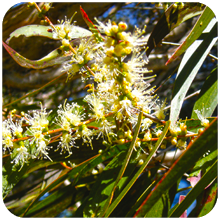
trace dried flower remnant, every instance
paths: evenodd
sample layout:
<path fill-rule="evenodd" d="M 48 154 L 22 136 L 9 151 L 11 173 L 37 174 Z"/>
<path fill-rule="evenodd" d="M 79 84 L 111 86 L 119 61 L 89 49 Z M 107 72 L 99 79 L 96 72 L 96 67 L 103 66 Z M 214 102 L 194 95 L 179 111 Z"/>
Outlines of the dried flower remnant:
<path fill-rule="evenodd" d="M 203 108 L 202 112 L 198 110 L 194 110 L 194 111 L 197 115 L 199 120 L 201 121 L 201 125 L 205 127 L 208 127 L 209 125 L 209 120 L 204 117 L 205 113 L 204 111 L 206 110 Z"/>

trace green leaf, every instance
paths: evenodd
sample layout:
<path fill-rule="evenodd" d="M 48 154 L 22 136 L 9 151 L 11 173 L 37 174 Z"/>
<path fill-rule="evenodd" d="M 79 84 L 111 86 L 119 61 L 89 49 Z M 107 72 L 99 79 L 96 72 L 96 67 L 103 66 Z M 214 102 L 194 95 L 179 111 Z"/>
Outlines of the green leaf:
<path fill-rule="evenodd" d="M 173 90 L 173 98 L 171 102 L 171 110 L 170 115 L 171 125 L 175 124 L 178 118 L 181 108 L 183 102 L 186 94 L 193 80 L 204 61 L 206 57 L 215 43 L 217 39 L 216 34 L 217 36 L 217 22 L 215 18 L 213 18 L 202 35 L 201 36 L 200 40 L 197 40 L 189 47 L 184 55 L 179 67 L 176 78 Z"/>
<path fill-rule="evenodd" d="M 207 186 L 215 179 L 217 178 L 217 159 L 214 164 L 211 167 L 201 178 L 198 182 L 186 196 L 182 202 L 177 206 L 175 210 L 171 213 L 169 217 L 179 217 L 191 204 L 196 198 L 205 188 Z"/>
<path fill-rule="evenodd" d="M 74 194 L 72 192 L 70 193 L 69 191 L 65 193 L 56 203 L 52 203 L 52 204 L 41 211 L 40 212 L 36 212 L 36 214 L 31 217 L 55 217 L 59 214 L 64 210 L 69 207 L 72 203 L 73 198 Z"/>
<path fill-rule="evenodd" d="M 140 168 L 136 173 L 132 179 L 130 181 L 124 188 L 120 194 L 118 196 L 113 202 L 110 206 L 106 213 L 105 217 L 108 217 L 116 207 L 118 204 L 123 198 L 128 191 L 133 185 L 136 181 L 145 168 L 146 168 L 153 156 L 156 152 L 161 144 L 165 136 L 168 131 L 170 125 L 170 121 L 167 121 L 164 129 L 158 140 L 155 145 L 155 146 L 152 150 L 149 155 L 146 159 L 145 161 Z"/>
<path fill-rule="evenodd" d="M 55 187 L 59 184 L 61 183 L 69 177 L 70 174 L 71 176 L 77 174 L 82 168 L 83 167 L 87 164 L 85 163 L 83 163 L 77 166 L 73 169 L 70 171 L 71 170 L 67 170 L 65 173 L 55 180 L 49 185 L 39 193 L 37 197 L 36 197 L 25 211 L 23 214 L 23 216 L 26 216 L 26 214 L 33 206 L 39 199 L 41 197 L 47 192 Z M 87 163 L 89 162 L 88 160 Z"/>
<path fill-rule="evenodd" d="M 19 169 L 22 167 L 18 166 L 17 166 L 13 163 L 12 162 L 10 157 L 9 157 L 3 167 L 2 172 L 3 175 L 2 180 L 2 188 L 3 198 L 5 198 L 8 194 L 19 181 L 21 179 L 28 169 L 29 164 L 27 163 L 24 164 L 22 168 L 23 169 Z M 35 160 L 31 160 L 30 163 L 34 161 Z"/>
<path fill-rule="evenodd" d="M 98 164 L 101 163 L 106 160 L 117 154 L 123 150 L 127 148 L 126 147 L 125 145 L 121 145 L 119 146 L 113 146 L 112 148 L 108 149 L 101 154 L 99 154 L 87 160 L 80 164 L 79 164 L 71 170 L 69 170 L 61 176 L 55 180 L 53 182 L 40 192 L 38 196 L 36 197 L 25 211 L 23 214 L 23 216 L 25 216 L 27 212 L 39 199 L 41 197 L 47 192 L 55 187 L 66 179 L 68 178 L 72 178 L 76 179 L 74 181 L 75 185 L 79 179 L 82 175 L 83 174 L 89 170 L 90 170 Z"/>
<path fill-rule="evenodd" d="M 140 128 L 143 115 L 143 111 L 142 110 L 139 112 L 138 119 L 135 129 L 132 141 L 129 148 L 118 175 L 116 180 L 115 181 L 114 186 L 111 191 L 111 193 L 108 198 L 108 199 L 105 204 L 100 214 L 100 216 L 104 216 L 109 206 L 110 205 L 114 195 L 114 193 L 118 184 L 118 183 L 122 177 L 128 164 L 132 154 L 133 150 L 135 146 L 136 140 L 137 140 Z"/>
<path fill-rule="evenodd" d="M 51 26 L 35 25 L 28 25 L 19 28 L 12 32 L 6 42 L 8 44 L 12 38 L 16 37 L 16 38 L 22 35 L 26 36 L 24 37 L 38 36 L 45 37 L 56 40 L 60 40 L 58 38 L 54 37 L 53 33 L 51 31 L 52 27 Z M 70 35 L 71 39 L 76 38 L 90 36 L 92 35 L 92 33 L 86 29 L 77 26 L 71 25 L 70 26 Z M 59 25 L 53 25 L 56 27 L 62 27 L 62 24 L 57 24 Z"/>
<path fill-rule="evenodd" d="M 149 194 L 136 213 L 134 217 L 143 217 L 147 215 L 147 214 L 155 203 L 160 199 L 162 195 L 174 185 L 176 181 L 177 180 L 182 177 L 184 173 L 188 171 L 203 154 L 208 150 L 207 146 L 217 145 L 217 120 L 216 118 L 205 131 L 196 138 L 192 144 L 190 144 L 187 148 L 182 154 L 173 164 L 167 173 L 166 173 L 155 187 L 153 191 Z"/>
<path fill-rule="evenodd" d="M 100 175 L 93 186 L 89 195 L 89 197 L 84 209 L 83 214 L 84 212 L 84 217 L 92 217 L 99 216 L 102 209 L 111 193 L 114 186 L 114 184 L 117 178 L 117 174 L 118 174 L 121 168 L 126 155 L 127 151 L 122 151 L 115 157 L 111 160 Z M 124 183 L 129 177 L 136 166 L 137 161 L 133 159 L 128 165 L 124 175 L 120 180 L 118 184 L 117 192 L 119 192 L 122 187 Z M 135 156 L 137 156 L 136 153 Z"/>
<path fill-rule="evenodd" d="M 217 199 L 217 196 L 218 184 L 216 179 L 208 189 L 206 189 L 205 196 L 202 203 L 200 207 L 201 208 L 199 213 L 198 217 L 201 217 L 209 213 L 213 208 L 215 204 Z"/>
<path fill-rule="evenodd" d="M 189 19 L 202 13 L 203 7 L 201 7 L 201 4 L 196 4 L 184 3 L 184 7 L 180 7 L 174 3 L 169 7 L 161 17 L 160 19 L 154 28 L 149 38 L 146 48 L 148 48 L 146 52 L 147 57 L 154 48 L 155 48 L 157 44 L 161 42 L 162 39 L 176 27 L 182 23 L 183 22 Z"/>
<path fill-rule="evenodd" d="M 91 159 L 90 160 L 80 171 L 77 176 L 74 176 L 74 184 L 76 184 L 80 178 L 82 176 L 87 172 L 92 169 L 99 164 L 112 157 L 118 154 L 122 151 L 128 148 L 127 147 L 126 145 L 121 145 L 119 146 L 114 146 L 108 149 L 108 148 L 101 154 L 98 155 Z"/>
<path fill-rule="evenodd" d="M 195 25 L 187 37 L 184 41 L 177 49 L 167 62 L 165 65 L 167 65 L 170 63 L 183 53 L 184 53 L 189 46 L 196 40 L 197 40 L 202 33 L 203 31 L 207 26 L 211 20 L 215 15 L 214 14 L 210 8 L 206 6 L 206 7 L 199 19 L 197 21 Z"/>
<path fill-rule="evenodd" d="M 55 65 L 60 64 L 70 59 L 70 53 L 66 53 L 60 49 L 59 48 L 53 51 L 46 56 L 41 59 L 37 60 L 30 60 L 24 57 L 18 53 L 9 46 L 3 42 L 3 45 L 13 59 L 21 66 L 27 68 L 40 69 Z"/>
<path fill-rule="evenodd" d="M 47 208 L 48 210 L 48 206 L 53 203 L 59 203 L 60 199 L 65 196 L 67 196 L 71 193 L 69 192 L 73 192 L 74 188 L 73 186 L 69 185 L 64 188 L 57 190 L 44 199 L 45 200 L 40 201 L 31 208 L 26 214 L 26 216 L 31 216 L 38 211 Z"/>
<path fill-rule="evenodd" d="M 201 121 L 198 119 L 186 119 L 188 120 L 183 120 L 187 127 L 187 130 L 193 132 L 193 133 L 197 133 L 200 128 L 204 128 L 205 127 L 201 125 Z M 210 123 L 216 118 L 214 117 L 208 117 L 210 118 L 205 118 L 209 120 L 209 124 Z"/>
<path fill-rule="evenodd" d="M 147 214 L 145 217 L 149 218 L 166 217 L 167 217 L 168 210 L 170 205 L 169 202 L 169 197 L 167 193 L 166 193 L 164 194 L 163 194 L 159 200 L 153 205 L 151 209 Z"/>
<path fill-rule="evenodd" d="M 147 176 L 143 176 L 145 177 L 146 185 L 145 182 L 144 182 L 139 189 L 138 187 L 134 189 L 135 193 L 135 197 L 138 192 L 136 191 L 138 190 L 142 192 L 140 196 L 135 200 L 133 200 L 133 205 L 130 209 L 129 212 L 127 212 L 125 217 L 133 217 L 133 216 L 144 200 L 147 196 L 152 190 L 160 179 L 159 177 L 157 180 L 148 179 L 149 177 Z M 144 174 L 143 172 L 142 175 L 138 177 L 137 182 Z M 134 198 L 134 195 L 132 194 L 132 198 Z M 134 185 L 131 187 L 135 187 L 135 183 Z M 132 193 L 130 190 L 129 191 L 129 193 Z M 145 189 L 143 188 L 146 187 Z M 125 196 L 124 199 L 126 198 Z M 132 188 L 131 189 L 132 191 Z"/>
<path fill-rule="evenodd" d="M 215 160 L 217 160 L 218 154 L 217 146 L 215 145 L 211 146 L 210 146 L 209 150 L 204 154 L 202 158 L 197 161 L 195 165 L 191 171 L 191 173 L 189 175 L 190 177 L 195 176 L 199 176 L 197 175 L 201 172 L 199 171 L 206 172 L 207 168 L 208 170 L 211 165 L 212 165 Z"/>
<path fill-rule="evenodd" d="M 192 112 L 191 118 L 197 119 L 198 117 L 195 111 L 195 110 L 199 110 L 201 112 L 205 111 L 204 112 L 204 117 L 211 117 L 215 109 L 218 104 L 218 85 L 217 72 L 217 68 L 215 68 L 207 78 L 203 86 L 196 102 L 194 105 Z"/>

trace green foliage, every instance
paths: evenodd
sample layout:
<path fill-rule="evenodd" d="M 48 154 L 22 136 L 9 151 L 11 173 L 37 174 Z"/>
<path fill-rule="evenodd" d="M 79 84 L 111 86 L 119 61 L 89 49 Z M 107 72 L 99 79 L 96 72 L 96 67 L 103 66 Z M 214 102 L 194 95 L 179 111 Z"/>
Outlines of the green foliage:
<path fill-rule="evenodd" d="M 207 32 L 204 32 L 204 39 L 201 35 L 202 40 L 203 39 L 202 43 L 201 40 L 197 41 L 197 40 L 190 46 L 184 55 L 179 68 L 177 74 L 173 91 L 173 98 L 171 102 L 171 108 L 170 119 L 172 124 L 175 124 L 179 115 L 180 110 L 186 94 L 193 80 L 198 72 L 199 69 L 204 61 L 204 60 L 215 43 L 217 39 L 217 23 L 216 19 L 213 19 L 209 24 L 207 28 Z"/>
<path fill-rule="evenodd" d="M 17 29 L 13 32 L 10 35 L 6 42 L 8 45 L 10 41 L 10 40 L 15 37 L 17 38 L 22 35 L 23 35 L 26 37 L 36 36 L 40 36 L 53 39 L 55 40 L 59 40 L 59 38 L 55 37 L 52 32 L 51 30 L 51 26 L 35 25 L 28 25 Z M 91 32 L 86 29 L 72 25 L 70 25 L 70 31 L 74 33 L 71 37 L 73 38 L 77 38 L 82 37 L 91 36 Z M 57 24 L 59 25 L 55 25 L 55 27 L 61 27 L 61 25 Z"/>
<path fill-rule="evenodd" d="M 204 131 L 203 135 L 200 135 L 187 149 L 181 156 L 181 157 L 177 159 L 169 170 L 155 187 L 154 189 L 148 196 L 139 209 L 135 215 L 135 216 L 139 217 L 143 217 L 147 215 L 147 214 L 150 210 L 152 206 L 152 204 L 155 204 L 168 189 L 176 182 L 172 181 L 178 179 L 195 164 L 195 160 L 196 161 L 203 156 L 203 154 L 207 151 L 206 146 L 213 146 L 217 147 L 216 138 L 217 140 L 217 120 L 216 120 L 214 121 L 213 121 L 208 129 Z M 216 171 L 213 175 L 211 181 L 209 178 L 208 183 L 209 183 L 217 176 L 217 172 Z M 209 184 L 205 183 L 203 183 L 207 186 Z M 191 201 L 192 202 L 194 201 L 194 197 Z M 204 187 L 200 189 L 204 189 Z M 189 205 L 191 204 L 186 203 Z"/>
<path fill-rule="evenodd" d="M 199 19 L 198 19 L 196 24 L 191 31 L 185 40 L 184 43 L 182 43 L 180 47 L 178 47 L 174 54 L 171 57 L 167 62 L 166 65 L 173 61 L 175 59 L 179 56 L 186 51 L 191 44 L 200 36 L 211 20 L 214 16 L 214 14 L 210 8 L 206 6 L 206 7 L 203 12 Z"/>
<path fill-rule="evenodd" d="M 166 101 L 171 103 L 169 115 L 169 119 L 155 117 L 156 113 L 147 112 L 137 104 L 137 100 L 133 98 L 131 87 L 139 86 L 130 84 L 133 79 L 128 75 L 129 71 L 117 72 L 111 77 L 115 79 L 114 87 L 119 87 L 117 103 L 132 103 L 132 109 L 128 104 L 125 109 L 116 108 L 115 112 L 107 111 L 102 117 L 100 112 L 109 105 L 110 99 L 98 105 L 97 90 L 94 83 L 87 85 L 90 95 L 85 99 L 80 98 L 74 101 L 72 105 L 64 103 L 51 113 L 46 113 L 42 107 L 40 113 L 34 112 L 37 123 L 30 115 L 23 113 L 27 124 L 23 125 L 24 133 L 12 119 L 19 116 L 12 111 L 8 117 L 5 127 L 10 126 L 12 133 L 16 138 L 4 145 L 3 170 L 3 198 L 7 208 L 16 215 L 22 217 L 56 217 L 67 208 L 73 217 L 180 217 L 196 198 L 197 204 L 189 216 L 194 217 L 203 216 L 210 212 L 214 206 L 217 198 L 217 135 L 218 119 L 212 115 L 217 106 L 217 67 L 214 68 L 206 79 L 196 100 L 191 113 L 191 119 L 178 119 L 188 90 L 193 86 L 193 82 L 210 51 L 217 41 L 217 22 L 211 10 L 203 5 L 194 3 L 175 3 L 170 6 L 161 17 L 150 35 L 148 43 L 142 45 L 148 55 L 165 36 L 184 21 L 201 14 L 187 38 L 176 51 L 168 63 L 185 52 L 180 64 L 173 87 L 173 99 Z M 70 61 L 70 65 L 78 65 L 76 69 L 83 68 L 83 80 L 94 76 L 95 68 L 89 66 L 89 54 L 83 54 L 90 46 L 88 41 L 83 51 L 78 51 L 79 47 L 73 48 L 71 39 L 76 38 L 83 41 L 87 37 L 93 36 L 97 45 L 105 45 L 104 37 L 97 27 L 103 25 L 100 21 L 97 26 L 91 21 L 85 11 L 80 7 L 83 18 L 91 31 L 71 25 L 71 30 L 65 32 L 65 36 L 61 39 L 48 30 L 52 26 L 32 25 L 24 26 L 12 32 L 7 42 L 22 35 L 27 37 L 36 36 L 41 36 L 57 40 L 61 40 L 62 46 L 37 61 L 30 60 L 17 53 L 7 44 L 3 42 L 3 45 L 13 59 L 22 67 L 40 69 Z M 104 30 L 114 50 L 108 50 L 108 54 L 103 65 L 112 68 L 116 66 L 124 70 L 126 63 L 122 60 L 130 53 L 126 43 L 120 37 L 129 37 L 121 30 L 126 28 L 124 22 L 118 25 L 109 23 L 110 29 Z M 52 149 L 63 139 L 73 137 L 72 146 L 66 145 L 62 149 L 61 153 L 47 149 L 38 154 L 34 154 L 26 163 L 25 158 L 18 158 L 14 153 L 25 148 L 27 142 L 34 153 L 39 147 L 39 143 L 31 138 L 40 130 L 45 142 L 49 142 Z M 180 181 L 184 176 L 191 177 L 198 177 L 197 185 L 193 185 L 183 201 L 171 208 Z M 55 82 L 59 76 L 41 88 L 4 106 L 9 107 L 36 93 Z M 166 161 L 166 155 L 171 148 L 181 153 L 177 159 L 173 156 Z M 144 87 L 145 97 L 149 96 L 150 102 L 156 103 L 151 92 Z M 67 125 L 71 128 L 64 127 L 66 119 L 74 116 L 74 121 Z M 101 131 L 101 126 L 103 122 L 111 124 L 109 131 L 105 126 Z M 11 146 L 16 147 L 13 153 L 7 154 Z M 38 10 L 40 16 L 44 17 L 43 8 Z M 79 56 L 84 55 L 84 59 L 77 63 Z M 160 105 L 155 105 L 160 111 L 165 112 Z M 144 66 L 138 66 L 141 71 L 145 71 Z M 96 85 L 103 79 L 96 78 Z M 60 30 L 62 25 L 54 25 Z M 97 136 L 105 137 L 100 141 Z M 132 125 L 131 120 L 137 120 Z M 68 36 L 70 32 L 76 34 Z M 39 129 L 39 123 L 43 128 Z"/>

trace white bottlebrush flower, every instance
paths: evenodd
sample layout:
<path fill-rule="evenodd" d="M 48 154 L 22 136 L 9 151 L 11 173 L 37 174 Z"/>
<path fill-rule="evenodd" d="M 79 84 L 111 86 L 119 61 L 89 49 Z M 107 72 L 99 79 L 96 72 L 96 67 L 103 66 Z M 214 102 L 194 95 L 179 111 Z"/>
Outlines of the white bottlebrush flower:
<path fill-rule="evenodd" d="M 65 62 L 63 65 L 63 72 L 67 72 L 68 76 L 68 79 L 72 79 L 70 78 L 73 77 L 76 73 L 80 71 L 80 65 L 79 67 L 78 63 L 74 63 L 71 61 L 67 61 L 69 62 Z"/>
<path fill-rule="evenodd" d="M 151 94 L 153 93 L 153 88 L 148 88 L 150 85 L 147 83 L 140 82 L 133 86 L 131 93 L 133 99 L 136 103 L 136 107 L 139 109 L 143 108 L 143 112 L 147 113 L 148 115 L 153 110 L 155 103 L 154 98 Z"/>
<path fill-rule="evenodd" d="M 74 144 L 75 144 L 75 141 L 73 141 L 77 138 L 74 138 L 71 134 L 67 132 L 63 132 L 63 134 L 61 138 L 60 139 L 59 145 L 58 145 L 57 149 L 61 148 L 61 155 L 62 153 L 62 152 L 66 152 L 66 150 L 69 154 L 69 157 L 72 153 L 72 150 L 71 149 L 73 146 L 76 147 Z"/>
<path fill-rule="evenodd" d="M 132 113 L 131 112 L 133 108 L 132 103 L 130 100 L 126 99 L 119 102 L 120 103 L 120 107 L 119 112 L 121 112 L 123 116 L 124 115 L 125 115 L 126 112 L 128 116 L 131 116 Z"/>
<path fill-rule="evenodd" d="M 96 57 L 96 50 L 95 43 L 92 37 L 88 39 L 85 38 L 81 39 L 79 46 L 75 47 L 74 50 L 75 51 L 72 56 L 71 59 L 72 60 L 67 61 L 63 64 L 64 72 L 65 70 L 68 74 L 68 78 L 74 77 L 75 73 L 80 72 L 80 73 L 85 71 L 86 70 L 84 66 L 85 65 Z"/>
<path fill-rule="evenodd" d="M 65 102 L 62 109 L 62 105 L 59 106 L 57 111 L 58 115 L 59 118 L 60 116 L 60 119 L 65 121 L 66 120 L 73 126 L 78 126 L 84 118 L 84 114 L 81 113 L 80 106 L 76 103 L 74 103 L 70 104 Z M 57 119 L 58 121 L 60 120 L 58 119 Z"/>
<path fill-rule="evenodd" d="M 82 125 L 76 132 L 75 134 L 76 138 L 80 139 L 81 137 L 83 141 L 83 142 L 87 144 L 88 145 L 90 145 L 93 150 L 92 141 L 93 137 L 92 137 L 94 134 L 92 130 L 88 129 L 86 125 Z"/>
<path fill-rule="evenodd" d="M 68 131 L 71 132 L 71 125 L 69 121 L 63 116 L 59 117 L 55 119 L 57 123 L 64 131 Z"/>
<path fill-rule="evenodd" d="M 128 72 L 128 74 L 127 79 L 131 81 L 131 82 L 142 80 L 150 78 L 151 77 L 143 77 L 143 74 L 151 72 L 151 71 L 148 70 L 146 66 L 148 62 L 147 57 L 145 57 L 145 51 L 143 52 L 140 51 L 140 48 L 135 48 L 135 49 L 132 55 L 131 60 L 130 60 L 126 63 L 123 64 L 123 66 L 124 70 Z"/>
<path fill-rule="evenodd" d="M 115 136 L 117 136 L 111 131 L 116 127 L 106 119 L 103 119 L 100 124 L 98 132 L 99 133 L 97 139 L 101 136 L 102 136 L 104 140 L 104 137 L 107 137 L 108 142 L 111 143 L 111 140 L 110 135 Z"/>
<path fill-rule="evenodd" d="M 95 26 L 99 29 L 99 30 L 101 33 L 105 33 L 107 36 L 111 36 L 112 32 L 113 32 L 117 33 L 118 29 L 115 24 L 115 26 L 114 26 L 111 21 L 112 20 L 107 20 L 109 21 L 105 24 L 100 21 L 96 18 L 94 18 L 98 24 L 98 25 Z"/>
<path fill-rule="evenodd" d="M 52 111 L 48 112 L 46 112 L 46 108 L 43 108 L 41 104 L 41 109 L 40 111 L 34 110 L 33 112 L 33 116 L 28 115 L 30 114 L 25 114 L 25 119 L 28 124 L 31 125 L 31 128 L 37 130 L 42 130 L 48 127 L 49 122 L 47 118 L 48 116 Z"/>
<path fill-rule="evenodd" d="M 143 131 L 148 129 L 151 125 L 153 122 L 151 119 L 147 118 L 146 118 L 142 120 L 141 127 Z"/>
<path fill-rule="evenodd" d="M 155 114 L 156 117 L 161 120 L 165 119 L 165 115 L 166 117 L 165 113 L 166 101 L 165 101 L 161 104 L 156 105 L 156 109 Z"/>
<path fill-rule="evenodd" d="M 20 147 L 15 149 L 13 153 L 13 154 L 17 154 L 16 155 L 13 160 L 12 163 L 14 163 L 16 166 L 16 164 L 20 164 L 21 165 L 20 170 L 21 170 L 24 164 L 28 162 L 29 158 L 31 157 L 29 153 L 28 152 L 27 148 L 24 146 L 20 146 Z"/>
<path fill-rule="evenodd" d="M 46 138 L 42 132 L 42 130 L 36 130 L 31 127 L 32 128 L 28 128 L 28 130 L 33 137 L 31 138 L 30 143 L 31 145 L 34 144 L 36 145 L 36 150 L 34 151 L 32 156 L 34 157 L 38 156 L 36 157 L 46 156 L 51 162 L 52 160 L 48 155 L 47 149 L 48 151 L 49 149 L 48 144 L 49 140 L 47 139 Z"/>
<path fill-rule="evenodd" d="M 13 122 L 11 118 L 10 119 L 10 127 L 12 131 L 14 136 L 16 137 L 20 137 L 22 133 L 23 129 L 22 127 L 22 123 L 23 119 L 19 120 L 20 121 Z"/>
<path fill-rule="evenodd" d="M 93 112 L 94 113 L 89 115 L 92 117 L 97 119 L 95 120 L 98 120 L 104 118 L 105 113 L 105 109 L 104 106 L 101 101 L 98 97 L 96 97 L 94 93 L 87 95 L 84 99 L 89 105 L 91 109 Z"/>
<path fill-rule="evenodd" d="M 7 148 L 10 152 L 10 150 L 13 146 L 13 138 L 18 138 L 22 137 L 22 130 L 23 132 L 22 123 L 23 119 L 19 120 L 15 122 L 13 122 L 12 118 L 8 118 L 10 119 L 3 121 L 2 126 L 2 136 L 3 152 L 4 150 L 4 153 Z"/>
<path fill-rule="evenodd" d="M 8 148 L 9 152 L 10 150 L 13 146 L 12 137 L 13 137 L 11 132 L 9 120 L 6 120 L 2 122 L 2 136 L 3 152 L 5 152 Z"/>
<path fill-rule="evenodd" d="M 37 146 L 36 150 L 35 155 L 39 157 L 43 157 L 42 156 L 47 158 L 52 162 L 53 162 L 52 160 L 48 155 L 47 149 L 48 151 L 49 149 L 49 147 L 47 145 L 46 140 L 45 142 L 42 138 L 41 140 L 39 140 L 37 145 L 35 146 Z"/>
<path fill-rule="evenodd" d="M 55 30 L 53 30 L 53 38 L 56 39 L 66 39 L 70 40 L 71 38 L 72 33 L 71 35 L 72 30 L 71 25 L 70 19 L 69 21 L 65 15 L 65 21 L 61 20 L 62 21 L 57 20 L 59 21 L 57 22 L 61 24 L 57 26 L 55 26 Z"/>

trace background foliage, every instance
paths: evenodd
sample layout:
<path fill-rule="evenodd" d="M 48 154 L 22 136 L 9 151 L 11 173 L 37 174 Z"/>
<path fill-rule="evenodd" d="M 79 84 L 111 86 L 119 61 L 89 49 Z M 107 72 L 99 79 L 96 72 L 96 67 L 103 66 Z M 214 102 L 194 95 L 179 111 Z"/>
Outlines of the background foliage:
<path fill-rule="evenodd" d="M 109 18 L 117 23 L 122 20 L 128 23 L 130 32 L 135 24 L 141 28 L 147 24 L 148 48 L 147 55 L 149 59 L 148 69 L 152 69 L 157 78 L 150 84 L 156 86 L 157 92 L 161 99 L 166 99 L 170 106 L 163 131 L 149 155 L 142 155 L 144 160 L 140 164 L 140 151 L 134 151 L 126 166 L 124 162 L 128 157 L 129 149 L 133 148 L 132 143 L 113 146 L 106 149 L 99 140 L 94 140 L 93 150 L 83 145 L 78 149 L 73 149 L 73 153 L 70 157 L 66 158 L 57 152 L 49 153 L 54 162 L 43 160 L 32 160 L 29 165 L 25 164 L 21 171 L 13 170 L 9 155 L 3 155 L 3 193 L 4 201 L 8 209 L 17 216 L 38 217 L 53 217 L 57 216 L 90 217 L 104 216 L 117 217 L 177 217 L 186 215 L 186 210 L 196 199 L 196 204 L 188 216 L 194 217 L 206 215 L 214 207 L 217 197 L 217 63 L 216 59 L 217 51 L 217 22 L 213 13 L 207 6 L 195 3 L 177 4 L 125 3 L 101 3 L 97 4 L 85 3 L 54 3 L 52 9 L 48 11 L 47 15 L 55 25 L 58 19 L 63 19 L 65 15 L 70 18 L 75 10 L 79 12 L 74 18 L 78 26 L 88 28 L 79 11 L 80 4 L 91 20 L 96 17 L 105 22 Z M 5 48 L 3 52 L 3 119 L 5 119 L 11 110 L 15 108 L 18 115 L 23 111 L 40 108 L 40 101 L 48 109 L 55 109 L 65 99 L 76 102 L 80 105 L 84 104 L 81 98 L 85 96 L 85 85 L 77 74 L 71 81 L 66 82 L 66 76 L 61 73 L 61 63 L 66 59 L 63 56 L 60 61 L 57 49 L 60 43 L 49 38 L 45 38 L 42 33 L 34 34 L 26 29 L 25 36 L 14 30 L 29 24 L 40 24 L 41 20 L 38 15 L 36 9 L 27 9 L 26 3 L 12 8 L 6 13 L 3 23 L 3 40 Z M 189 139 L 187 149 L 179 152 L 174 145 L 168 146 L 165 150 L 159 148 L 166 136 L 170 125 L 180 117 L 186 122 L 188 132 L 197 133 L 201 127 L 200 121 L 194 110 L 202 110 L 208 108 L 203 116 L 209 119 L 210 125 L 195 138 Z M 174 202 L 176 194 L 183 192 L 187 188 L 179 188 L 179 182 L 187 178 L 190 184 L 190 190 L 182 201 Z M 44 60 L 40 60 L 52 51 L 51 66 L 46 66 Z M 35 68 L 24 68 L 21 64 L 28 65 Z M 123 168 L 124 175 L 118 175 Z M 114 198 L 110 197 L 114 190 Z M 12 58 L 17 59 L 18 65 Z M 52 112 L 51 121 L 54 116 Z"/>

